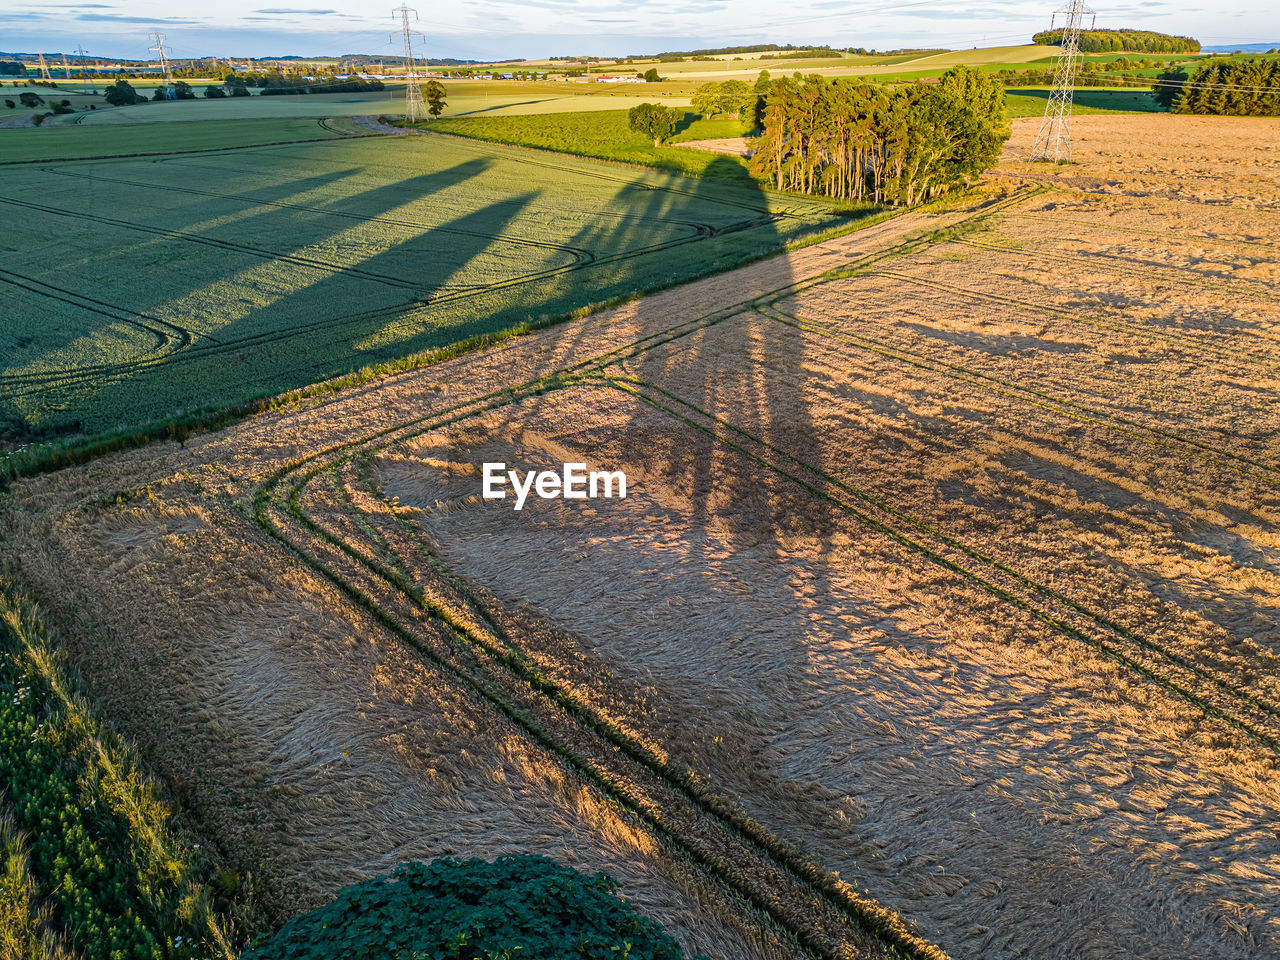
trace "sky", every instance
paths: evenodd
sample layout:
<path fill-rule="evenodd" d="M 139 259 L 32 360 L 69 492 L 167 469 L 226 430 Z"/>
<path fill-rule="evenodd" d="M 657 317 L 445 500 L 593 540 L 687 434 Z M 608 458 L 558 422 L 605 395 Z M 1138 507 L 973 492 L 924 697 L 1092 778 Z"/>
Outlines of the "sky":
<path fill-rule="evenodd" d="M 815 43 L 872 48 L 997 46 L 1028 42 L 1065 0 L 1044 0 L 1043 5 L 1009 0 L 901 0 L 797 0 L 784 4 L 762 0 L 631 0 L 480 0 L 467 4 L 452 4 L 439 16 L 424 2 L 414 27 L 426 35 L 416 39 L 417 52 L 428 57 L 486 60 L 584 54 L 617 55 L 757 43 Z M 0 0 L 0 52 L 72 52 L 80 45 L 93 56 L 139 59 L 149 57 L 149 31 L 163 31 L 167 50 L 175 57 L 230 56 L 332 56 L 351 53 L 395 55 L 402 51 L 401 40 L 392 38 L 391 1 L 384 13 L 356 0 L 294 0 L 227 0 L 212 4 L 135 0 L 80 3 Z M 1098 26 L 1139 28 L 1194 36 L 1206 45 L 1280 41 L 1280 5 L 1273 0 L 1228 0 L 1206 5 L 1207 0 L 1122 0 L 1117 5 L 1099 6 Z"/>

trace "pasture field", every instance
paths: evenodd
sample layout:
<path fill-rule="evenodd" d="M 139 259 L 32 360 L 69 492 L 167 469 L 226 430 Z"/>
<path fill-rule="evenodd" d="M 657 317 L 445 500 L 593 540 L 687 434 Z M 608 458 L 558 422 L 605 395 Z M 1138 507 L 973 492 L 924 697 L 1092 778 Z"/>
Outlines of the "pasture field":
<path fill-rule="evenodd" d="M 1073 116 L 1082 116 L 1102 114 L 1151 113 L 1162 113 L 1149 90 L 1130 87 L 1101 87 L 1095 88 L 1079 87 L 1074 90 Z M 1010 118 L 1043 117 L 1049 93 L 1048 89 L 1026 88 L 1006 88 L 1006 113 Z"/>
<path fill-rule="evenodd" d="M 529 323 L 538 324 L 591 304 L 691 278 L 781 249 L 787 242 L 849 222 L 824 202 L 767 195 L 753 185 L 699 180 L 437 136 L 381 136 L 120 160 L 11 166 L 0 186 L 0 204 L 23 239 L 5 252 L 0 277 L 13 320 L 0 334 L 0 418 L 12 434 L 110 431 L 277 393 L 365 366 Z M 182 143 L 177 124 L 165 128 Z"/>
<path fill-rule="evenodd" d="M 740 137 L 750 132 L 750 124 L 724 118 L 705 119 L 687 112 L 675 135 L 662 145 L 655 147 L 651 139 L 629 129 L 627 111 L 607 110 L 553 116 L 462 117 L 423 124 L 421 128 L 493 142 L 505 143 L 653 167 L 694 175 L 704 175 L 713 167 L 720 176 L 746 181 L 750 179 L 745 163 L 725 160 L 671 145 L 689 141 Z"/>
<path fill-rule="evenodd" d="M 1270 120 L 1159 116 L 1078 118 L 1073 165 L 1025 163 L 1038 123 L 1023 119 L 984 191 L 442 362 L 278 409 L 179 444 L 155 444 L 15 484 L 0 518 L 0 552 L 59 621 L 88 681 L 159 772 L 180 771 L 226 851 L 258 850 L 261 889 L 300 909 L 401 859 L 536 851 L 620 878 L 625 895 L 685 944 L 716 958 L 1019 957 L 1255 958 L 1280 954 L 1280 497 L 1280 158 Z M 573 461 L 627 473 L 627 499 L 483 501 L 478 465 L 495 460 L 527 470 Z"/>

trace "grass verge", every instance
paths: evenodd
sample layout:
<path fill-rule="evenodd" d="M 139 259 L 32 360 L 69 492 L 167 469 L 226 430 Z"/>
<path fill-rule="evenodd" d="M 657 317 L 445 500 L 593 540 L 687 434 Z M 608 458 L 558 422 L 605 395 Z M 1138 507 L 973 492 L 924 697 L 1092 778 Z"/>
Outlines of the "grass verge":
<path fill-rule="evenodd" d="M 0 782 L 6 789 L 0 835 L 5 861 L 2 869 L 4 934 L 18 951 L 3 956 L 55 958 L 67 951 L 83 960 L 192 960 L 236 957 L 244 936 L 257 930 L 249 879 L 222 868 L 189 839 L 130 747 L 101 723 L 84 698 L 64 652 L 58 649 L 38 609 L 0 578 Z"/>

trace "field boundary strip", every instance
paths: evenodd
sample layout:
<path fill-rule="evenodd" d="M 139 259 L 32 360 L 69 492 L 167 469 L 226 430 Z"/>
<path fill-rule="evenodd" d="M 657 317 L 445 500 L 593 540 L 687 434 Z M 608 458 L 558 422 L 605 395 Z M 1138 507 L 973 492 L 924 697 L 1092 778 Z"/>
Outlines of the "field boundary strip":
<path fill-rule="evenodd" d="M 574 154 L 548 149 L 435 131 L 417 131 L 420 136 L 447 138 L 466 145 L 472 150 L 481 151 L 481 143 L 505 152 L 514 152 L 513 161 L 578 175 L 582 172 L 573 167 L 518 155 L 524 152 L 571 158 L 584 165 L 613 165 L 626 169 L 646 172 L 658 177 L 722 185 L 731 189 L 743 189 L 743 184 L 735 181 L 703 176 L 641 164 L 633 164 L 604 158 Z M 822 198 L 814 198 L 807 195 L 793 194 L 771 190 L 759 184 L 759 196 L 820 205 Z M 706 198 L 688 190 L 679 190 L 670 185 L 655 185 L 647 188 L 702 199 Z M 601 173 L 591 176 L 614 182 L 632 184 L 635 180 L 617 176 L 607 176 Z M 726 201 L 726 203 L 757 212 L 766 212 L 753 205 Z M 798 218 L 798 214 L 782 211 L 777 216 Z"/>

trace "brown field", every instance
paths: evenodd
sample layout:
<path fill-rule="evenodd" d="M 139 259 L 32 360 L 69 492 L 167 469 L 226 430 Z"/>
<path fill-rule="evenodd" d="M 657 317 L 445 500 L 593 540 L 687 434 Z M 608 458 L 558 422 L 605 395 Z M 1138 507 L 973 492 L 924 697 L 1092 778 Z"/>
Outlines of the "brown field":
<path fill-rule="evenodd" d="M 884 955 L 867 926 L 916 957 L 1280 957 L 1280 148 L 1274 121 L 1161 117 L 1077 118 L 1077 163 L 1056 168 L 1024 163 L 1037 121 L 1018 122 L 1001 168 L 977 199 L 916 213 L 478 353 L 268 414 L 185 444 L 147 447 L 17 485 L 0 520 L 7 559 L 56 617 L 93 690 L 230 859 L 259 863 L 258 884 L 281 917 L 406 859 L 535 851 L 620 878 L 624 892 L 689 947 L 721 958 Z M 628 473 L 627 500 L 482 502 L 477 465 L 497 459 L 526 469 L 575 460 Z"/>

